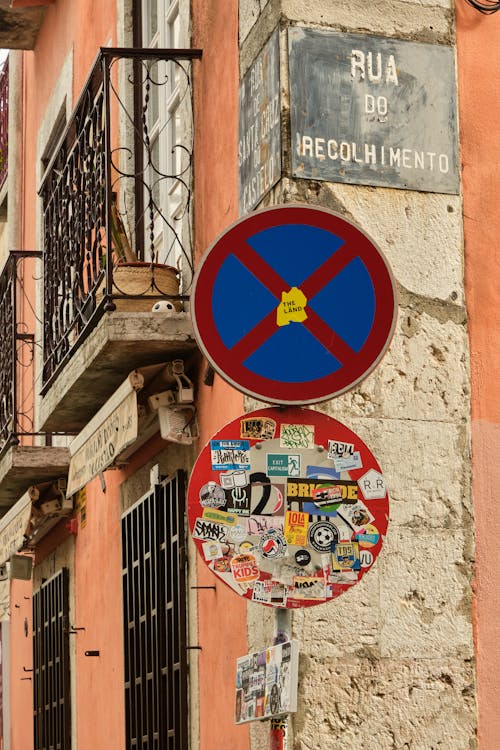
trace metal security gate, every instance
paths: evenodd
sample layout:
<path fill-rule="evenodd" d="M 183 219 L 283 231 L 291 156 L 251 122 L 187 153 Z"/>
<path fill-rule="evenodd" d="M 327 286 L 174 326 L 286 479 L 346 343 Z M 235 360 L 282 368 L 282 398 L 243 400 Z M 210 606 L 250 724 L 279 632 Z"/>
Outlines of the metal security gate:
<path fill-rule="evenodd" d="M 33 660 L 34 714 L 34 728 L 35 750 L 71 750 L 71 705 L 70 682 L 69 641 L 69 574 L 67 569 L 63 569 L 43 584 L 33 595 Z"/>
<path fill-rule="evenodd" d="M 185 567 L 185 484 L 183 475 L 179 473 L 172 478 L 154 486 L 154 490 L 131 507 L 122 517 L 122 560 L 124 621 L 126 750 L 188 750 L 187 726 L 186 590 Z"/>

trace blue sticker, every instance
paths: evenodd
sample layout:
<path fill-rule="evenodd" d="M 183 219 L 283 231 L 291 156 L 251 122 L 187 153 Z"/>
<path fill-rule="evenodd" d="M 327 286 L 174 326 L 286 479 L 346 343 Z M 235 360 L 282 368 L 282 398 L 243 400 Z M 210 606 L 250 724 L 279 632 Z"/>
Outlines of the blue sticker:
<path fill-rule="evenodd" d="M 321 466 L 316 466 L 310 465 L 306 467 L 306 477 L 310 478 L 321 479 L 333 479 L 337 480 L 340 479 L 340 473 L 333 468 Z"/>
<path fill-rule="evenodd" d="M 236 470 L 241 469 L 246 470 L 250 470 L 250 444 L 249 440 L 210 440 L 212 470 Z"/>

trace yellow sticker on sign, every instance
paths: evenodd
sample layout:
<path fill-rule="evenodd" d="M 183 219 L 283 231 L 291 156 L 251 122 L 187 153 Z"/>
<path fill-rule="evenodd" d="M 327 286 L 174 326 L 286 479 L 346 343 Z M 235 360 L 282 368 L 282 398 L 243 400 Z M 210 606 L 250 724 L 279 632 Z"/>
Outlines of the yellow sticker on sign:
<path fill-rule="evenodd" d="M 308 531 L 309 517 L 307 513 L 298 511 L 287 511 L 285 519 L 284 534 L 286 540 L 289 545 L 303 546 L 307 546 L 307 535 Z"/>
<path fill-rule="evenodd" d="M 287 325 L 291 322 L 302 322 L 307 319 L 307 313 L 304 311 L 307 304 L 307 299 L 303 292 L 296 287 L 292 287 L 289 292 L 282 292 L 281 301 L 277 309 L 277 326 L 283 326 Z"/>

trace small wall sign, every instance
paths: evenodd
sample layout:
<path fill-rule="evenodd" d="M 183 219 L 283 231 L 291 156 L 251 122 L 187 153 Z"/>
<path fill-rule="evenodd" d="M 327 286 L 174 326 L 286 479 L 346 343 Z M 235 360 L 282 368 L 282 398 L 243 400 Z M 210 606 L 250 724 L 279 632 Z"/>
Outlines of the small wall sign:
<path fill-rule="evenodd" d="M 279 36 L 276 30 L 249 69 L 241 82 L 239 92 L 238 143 L 239 212 L 242 216 L 252 210 L 279 179 L 281 175 L 280 78 L 279 73 Z"/>
<path fill-rule="evenodd" d="M 290 27 L 289 33 L 290 106 L 291 110 L 292 166 L 293 176 L 312 179 L 457 194 L 459 185 L 455 62 L 452 48 L 444 45 L 419 43 L 384 37 Z"/>

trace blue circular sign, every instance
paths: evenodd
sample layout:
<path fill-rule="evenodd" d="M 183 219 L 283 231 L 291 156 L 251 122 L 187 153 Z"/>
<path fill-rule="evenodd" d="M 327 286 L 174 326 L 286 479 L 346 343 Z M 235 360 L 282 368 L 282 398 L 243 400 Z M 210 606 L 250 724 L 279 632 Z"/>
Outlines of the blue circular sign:
<path fill-rule="evenodd" d="M 331 211 L 294 205 L 256 212 L 230 227 L 214 244 L 205 256 L 197 272 L 193 297 L 193 317 L 198 343 L 216 370 L 238 389 L 265 401 L 288 404 L 313 403 L 339 395 L 367 376 L 379 361 L 388 346 L 395 324 L 395 287 L 392 275 L 382 254 L 360 229 Z"/>

